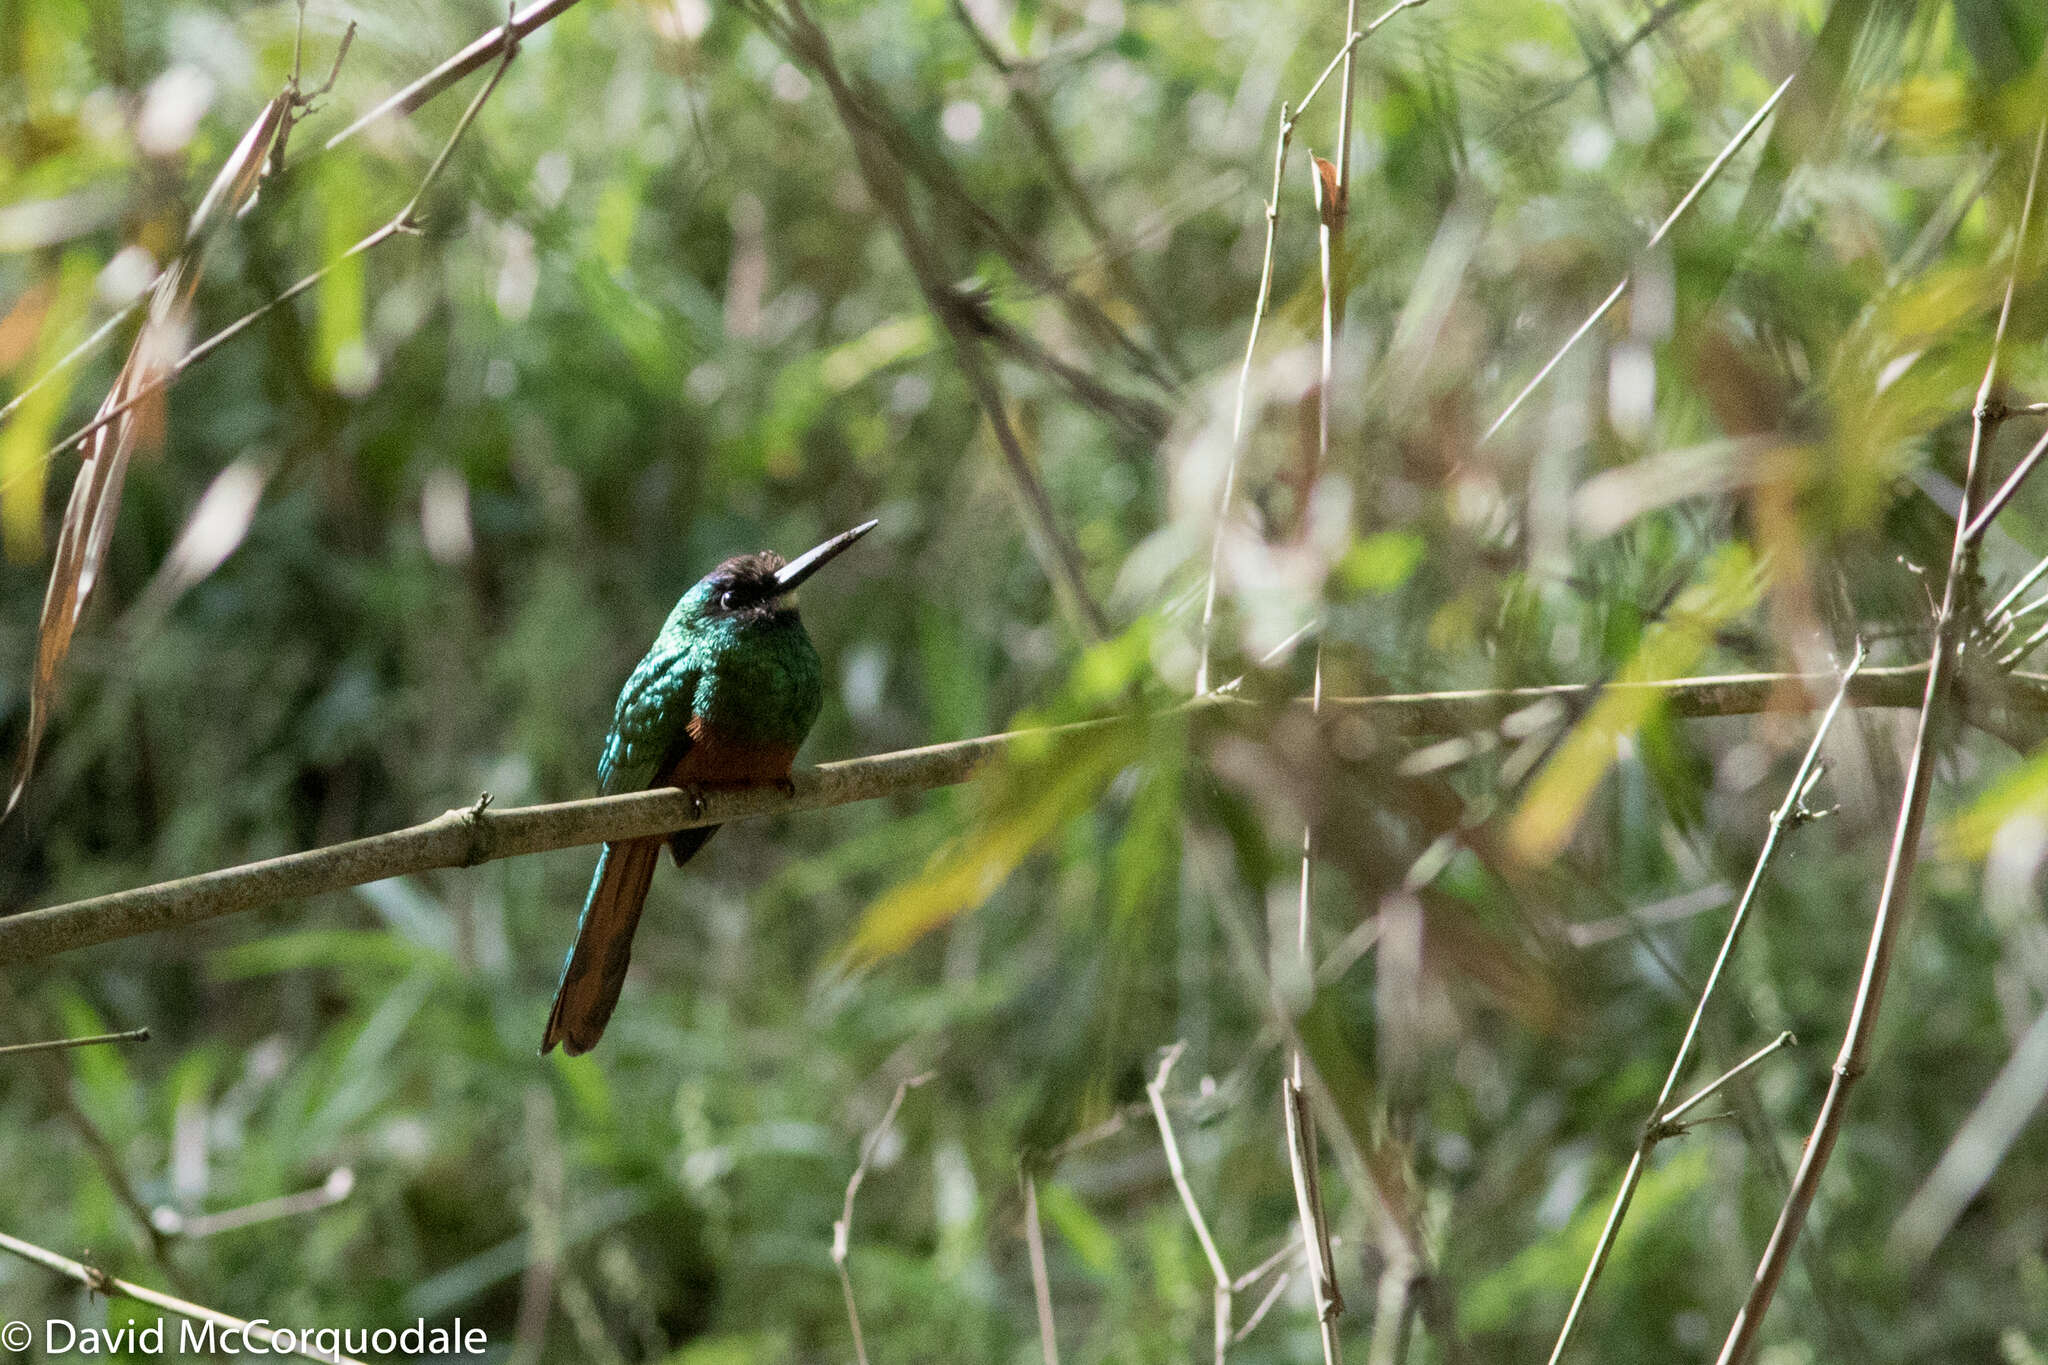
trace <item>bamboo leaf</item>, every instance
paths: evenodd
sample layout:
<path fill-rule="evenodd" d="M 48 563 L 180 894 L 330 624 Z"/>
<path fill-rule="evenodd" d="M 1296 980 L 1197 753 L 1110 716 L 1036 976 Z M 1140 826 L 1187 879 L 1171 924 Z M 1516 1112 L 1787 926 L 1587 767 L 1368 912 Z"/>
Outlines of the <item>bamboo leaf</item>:
<path fill-rule="evenodd" d="M 1032 851 L 1076 813 L 1092 805 L 1116 773 L 1139 752 L 1143 728 L 1135 726 L 1085 741 L 1060 743 L 1041 758 L 1016 765 L 1001 784 L 1023 799 L 998 802 L 999 815 L 970 832 L 923 871 L 889 891 L 865 913 L 848 947 L 848 955 L 855 961 L 870 961 L 901 952 L 927 933 L 987 900 Z"/>
<path fill-rule="evenodd" d="M 33 560 L 43 553 L 43 509 L 48 468 L 47 448 L 69 392 L 72 373 L 67 371 L 27 395 L 13 422 L 0 432 L 0 519 L 7 557 L 16 562 Z M 94 270 L 90 259 L 81 252 L 68 253 L 48 291 L 29 361 L 29 374 L 40 375 L 52 372 L 75 340 L 92 294 Z"/>
<path fill-rule="evenodd" d="M 1621 741 L 1634 735 L 1662 703 L 1654 691 L 1632 688 L 1606 691 L 1534 778 L 1509 824 L 1510 845 L 1525 859 L 1538 863 L 1555 856 L 1573 834 L 1591 796 L 1613 761 Z M 1752 607 L 1760 589 L 1757 566 L 1745 546 L 1727 547 L 1708 561 L 1699 580 L 1682 594 L 1664 620 L 1650 626 L 1617 681 L 1628 683 L 1654 682 L 1680 676 L 1694 667 L 1710 645 L 1716 629 Z"/>
<path fill-rule="evenodd" d="M 264 107 L 219 172 L 192 219 L 183 251 L 156 279 L 143 325 L 98 414 L 102 417 L 121 409 L 119 415 L 95 427 L 83 443 L 83 456 L 63 518 L 40 623 L 29 696 L 28 721 L 1 820 L 12 812 L 24 794 L 59 691 L 60 675 L 78 623 L 89 602 L 110 543 L 130 459 L 139 445 L 154 445 L 161 433 L 166 400 L 163 391 L 150 392 L 171 371 L 183 346 L 186 315 L 202 273 L 206 250 L 219 225 L 240 211 L 253 194 L 289 100 L 283 92 Z"/>

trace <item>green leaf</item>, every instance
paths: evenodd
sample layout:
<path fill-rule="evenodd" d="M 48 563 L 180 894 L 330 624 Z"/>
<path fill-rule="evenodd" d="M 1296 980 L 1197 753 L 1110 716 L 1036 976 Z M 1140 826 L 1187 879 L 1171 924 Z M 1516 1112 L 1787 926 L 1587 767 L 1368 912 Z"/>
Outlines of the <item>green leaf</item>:
<path fill-rule="evenodd" d="M 1064 1184 L 1054 1181 L 1042 1181 L 1037 1189 L 1040 1210 L 1074 1251 L 1086 1268 L 1098 1278 L 1108 1279 L 1117 1271 L 1117 1245 L 1113 1235 L 1099 1218 Z"/>
<path fill-rule="evenodd" d="M 1357 542 L 1338 565 L 1337 578 L 1344 588 L 1359 594 L 1382 594 L 1390 592 L 1406 583 L 1422 559 L 1426 548 L 1422 537 L 1411 532 L 1387 531 L 1367 536 Z"/>

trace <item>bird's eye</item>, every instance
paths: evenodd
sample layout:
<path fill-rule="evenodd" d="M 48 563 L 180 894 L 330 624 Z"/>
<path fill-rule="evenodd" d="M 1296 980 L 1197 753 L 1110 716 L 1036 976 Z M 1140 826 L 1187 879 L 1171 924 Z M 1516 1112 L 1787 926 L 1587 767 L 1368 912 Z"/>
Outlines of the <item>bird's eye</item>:
<path fill-rule="evenodd" d="M 718 600 L 718 604 L 722 610 L 731 611 L 736 609 L 739 605 L 739 598 L 736 591 L 729 589 L 722 592 Z"/>

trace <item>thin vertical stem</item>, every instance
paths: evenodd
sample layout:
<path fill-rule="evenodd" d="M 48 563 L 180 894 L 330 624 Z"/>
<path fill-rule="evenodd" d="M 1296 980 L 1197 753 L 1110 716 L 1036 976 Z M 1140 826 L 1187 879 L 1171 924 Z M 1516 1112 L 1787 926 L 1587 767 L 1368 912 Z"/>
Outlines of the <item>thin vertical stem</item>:
<path fill-rule="evenodd" d="M 1321 336 L 1315 464 L 1311 477 L 1303 480 L 1298 516 L 1306 528 L 1307 502 L 1329 462 L 1331 393 L 1334 383 L 1334 357 L 1345 280 L 1343 236 L 1348 210 L 1349 153 L 1355 91 L 1356 43 L 1348 40 L 1342 58 L 1338 128 L 1334 167 L 1312 158 L 1311 175 L 1317 209 L 1321 299 Z M 1321 1185 L 1314 1125 L 1303 1092 L 1303 1056 L 1297 1047 L 1283 1089 L 1283 1120 L 1288 1140 L 1291 1172 L 1316 1301 L 1319 1333 L 1325 1365 L 1340 1365 L 1342 1351 L 1336 1323 L 1345 1306 L 1337 1285 Z M 1312 826 L 1304 825 L 1296 934 L 1297 963 L 1305 979 L 1314 982 L 1311 936 L 1314 840 Z M 1323 641 L 1317 638 L 1311 712 L 1320 716 L 1323 685 Z M 1357 32 L 1357 0 L 1346 0 L 1346 35 Z"/>
<path fill-rule="evenodd" d="M 1027 1248 L 1031 1269 L 1044 1365 L 1059 1365 L 1059 1361 L 1046 1258 L 1034 1176 L 1027 1171 L 1023 1177 Z"/>
<path fill-rule="evenodd" d="M 1265 205 L 1266 228 L 1259 287 L 1236 389 L 1231 432 L 1231 447 L 1218 500 L 1215 529 L 1212 536 L 1202 618 L 1200 647 L 1194 691 L 1198 697 L 1208 693 L 1214 618 L 1225 524 L 1233 501 L 1252 367 L 1271 290 L 1284 168 L 1294 125 L 1294 113 L 1284 101 L 1281 106 L 1279 131 L 1276 140 L 1272 188 Z"/>

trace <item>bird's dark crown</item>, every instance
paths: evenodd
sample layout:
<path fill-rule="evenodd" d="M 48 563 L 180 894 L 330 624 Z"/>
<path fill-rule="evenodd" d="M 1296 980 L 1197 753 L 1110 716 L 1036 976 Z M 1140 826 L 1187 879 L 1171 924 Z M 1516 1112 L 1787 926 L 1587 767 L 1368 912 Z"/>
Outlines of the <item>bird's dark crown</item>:
<path fill-rule="evenodd" d="M 710 573 L 704 581 L 709 591 L 706 607 L 713 614 L 731 616 L 752 613 L 767 614 L 782 610 L 793 610 L 775 575 L 787 561 L 773 550 L 730 557 Z"/>

